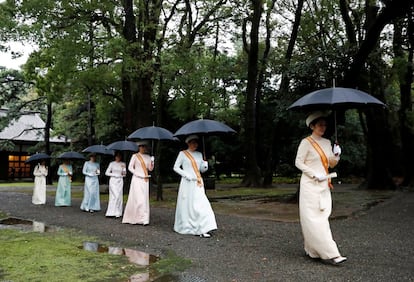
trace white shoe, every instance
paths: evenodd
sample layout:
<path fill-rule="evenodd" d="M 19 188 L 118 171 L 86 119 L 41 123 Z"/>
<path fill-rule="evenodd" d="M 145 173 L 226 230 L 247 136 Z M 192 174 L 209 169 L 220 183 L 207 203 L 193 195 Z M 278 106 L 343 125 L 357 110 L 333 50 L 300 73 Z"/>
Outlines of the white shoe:
<path fill-rule="evenodd" d="M 334 257 L 333 261 L 335 264 L 339 264 L 346 261 L 348 259 L 345 257 L 340 256 L 335 258 Z"/>
<path fill-rule="evenodd" d="M 203 233 L 205 234 L 200 234 L 200 237 L 205 238 L 209 238 L 212 236 L 208 233 Z"/>

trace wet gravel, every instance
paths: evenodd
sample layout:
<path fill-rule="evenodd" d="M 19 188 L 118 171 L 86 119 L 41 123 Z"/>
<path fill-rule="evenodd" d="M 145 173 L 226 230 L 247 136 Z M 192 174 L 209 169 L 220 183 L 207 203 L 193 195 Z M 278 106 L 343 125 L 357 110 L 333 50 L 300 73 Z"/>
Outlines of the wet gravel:
<path fill-rule="evenodd" d="M 7 213 L 11 216 L 44 222 L 49 225 L 78 229 L 89 235 L 93 235 L 104 241 L 110 241 L 119 246 L 133 248 L 162 257 L 172 250 L 178 255 L 192 260 L 192 266 L 177 276 L 179 281 L 228 281 L 232 282 L 253 281 L 414 281 L 414 192 L 398 192 L 394 197 L 383 202 L 356 217 L 331 221 L 331 230 L 342 254 L 348 257 L 348 261 L 341 266 L 331 266 L 305 257 L 302 245 L 302 239 L 299 223 L 287 223 L 216 214 L 219 229 L 209 239 L 177 234 L 173 230 L 174 210 L 161 208 L 151 208 L 151 225 L 145 226 L 122 224 L 120 219 L 105 218 L 104 211 L 91 214 L 79 210 L 80 200 L 74 199 L 71 207 L 53 207 L 54 199 L 49 197 L 45 206 L 35 206 L 31 204 L 31 195 L 17 192 L 4 192 L 0 193 L 0 211 Z M 106 210 L 106 203 L 101 207 Z"/>

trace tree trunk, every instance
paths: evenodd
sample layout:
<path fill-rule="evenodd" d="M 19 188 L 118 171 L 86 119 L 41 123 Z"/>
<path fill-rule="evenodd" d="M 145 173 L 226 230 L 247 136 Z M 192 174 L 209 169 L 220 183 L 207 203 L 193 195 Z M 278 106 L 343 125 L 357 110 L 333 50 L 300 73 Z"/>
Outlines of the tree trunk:
<path fill-rule="evenodd" d="M 366 111 L 366 116 L 368 132 L 367 139 L 367 178 L 366 187 L 369 189 L 377 189 L 394 187 L 391 176 L 390 167 L 392 165 L 389 158 L 393 154 L 390 150 L 392 147 L 385 112 L 374 111 L 370 109 Z M 374 49 L 378 48 L 378 43 L 381 31 L 383 30 L 384 26 L 396 18 L 400 17 L 406 13 L 406 8 L 413 4 L 408 1 L 390 1 L 377 17 L 378 7 L 375 6 L 375 2 L 371 5 L 370 1 L 367 1 L 367 34 L 358 51 L 354 56 L 350 67 L 344 76 L 344 86 L 354 88 L 360 86 L 368 85 L 366 81 L 362 81 L 364 77 L 361 75 L 364 64 L 367 62 L 368 56 Z M 383 94 L 383 90 L 378 82 L 382 80 L 376 69 L 374 62 L 370 60 L 371 74 L 370 72 L 371 88 L 370 94 L 382 100 L 384 99 Z M 379 57 L 375 62 L 379 62 Z M 358 87 L 362 89 L 365 87 Z"/>
<path fill-rule="evenodd" d="M 394 38 L 393 45 L 396 62 L 402 64 L 395 67 L 398 73 L 401 99 L 399 113 L 399 120 L 400 126 L 402 166 L 401 170 L 396 172 L 400 175 L 395 175 L 398 179 L 398 184 L 405 186 L 414 184 L 414 179 L 413 175 L 414 171 L 414 165 L 412 161 L 414 156 L 414 151 L 413 147 L 414 141 L 414 137 L 412 129 L 414 125 L 410 120 L 413 115 L 411 92 L 411 86 L 413 82 L 413 54 L 414 34 L 413 7 L 408 15 L 407 34 L 408 39 L 404 40 L 402 33 L 404 20 L 397 20 L 394 25 Z M 403 46 L 406 41 L 407 43 L 407 52 L 404 52 Z"/>
<path fill-rule="evenodd" d="M 272 0 L 266 13 L 266 30 L 265 49 L 260 61 L 257 87 L 256 110 L 256 150 L 262 161 L 260 165 L 263 173 L 263 187 L 269 187 L 272 185 L 273 175 L 272 159 L 273 153 L 273 130 L 262 130 L 261 124 L 273 124 L 273 118 L 270 120 L 265 120 L 261 112 L 262 91 L 265 78 L 267 63 L 271 45 L 270 41 L 271 37 L 271 30 L 270 21 L 273 9 L 275 4 L 275 0 Z M 267 144 L 261 147 L 259 144 Z"/>
<path fill-rule="evenodd" d="M 256 93 L 257 87 L 258 65 L 259 41 L 259 29 L 262 10 L 262 4 L 261 0 L 252 0 L 253 13 L 251 21 L 250 42 L 250 47 L 248 51 L 248 69 L 246 94 L 245 111 L 245 135 L 244 137 L 246 149 L 245 148 L 246 156 L 246 173 L 242 182 L 242 185 L 247 186 L 259 187 L 262 183 L 261 178 L 261 172 L 257 163 L 256 140 Z"/>

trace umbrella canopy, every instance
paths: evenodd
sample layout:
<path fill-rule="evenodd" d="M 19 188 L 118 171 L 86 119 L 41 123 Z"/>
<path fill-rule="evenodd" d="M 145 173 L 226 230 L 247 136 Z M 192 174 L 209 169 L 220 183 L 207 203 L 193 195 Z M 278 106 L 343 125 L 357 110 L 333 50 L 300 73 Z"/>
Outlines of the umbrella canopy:
<path fill-rule="evenodd" d="M 295 110 L 306 110 L 310 111 L 315 110 L 329 109 L 336 110 L 342 110 L 354 108 L 363 108 L 373 106 L 377 106 L 386 107 L 386 105 L 382 102 L 376 98 L 362 91 L 356 89 L 348 88 L 336 87 L 331 88 L 327 88 L 314 91 L 302 97 L 289 106 L 288 109 Z"/>
<path fill-rule="evenodd" d="M 211 135 L 222 133 L 236 133 L 236 131 L 231 128 L 223 123 L 214 120 L 204 119 L 200 119 L 198 120 L 192 121 L 185 124 L 175 132 L 174 136 L 183 136 L 192 134 Z"/>
<path fill-rule="evenodd" d="M 85 160 L 85 157 L 81 154 L 77 152 L 73 151 L 69 151 L 61 154 L 56 158 L 61 159 L 74 159 Z"/>
<path fill-rule="evenodd" d="M 49 159 L 52 157 L 45 153 L 37 153 L 33 155 L 28 158 L 25 162 L 25 163 L 29 163 L 43 160 Z"/>
<path fill-rule="evenodd" d="M 153 126 L 147 126 L 149 127 L 145 127 L 138 129 L 128 136 L 128 139 L 140 139 L 159 140 L 175 140 L 173 133 L 166 129 L 161 127 Z"/>
<path fill-rule="evenodd" d="M 350 88 L 334 87 L 332 88 L 327 88 L 314 91 L 302 97 L 289 106 L 288 109 L 293 110 L 305 110 L 309 111 L 330 109 L 334 111 L 335 140 L 336 144 L 337 142 L 336 110 L 343 110 L 355 108 L 356 109 L 366 108 L 374 106 L 386 107 L 385 104 L 376 98 L 360 90 Z"/>
<path fill-rule="evenodd" d="M 137 152 L 138 150 L 138 145 L 134 142 L 125 140 L 123 141 L 117 141 L 108 145 L 107 148 L 107 149 L 123 151 L 130 151 Z"/>
<path fill-rule="evenodd" d="M 93 153 L 107 155 L 114 155 L 114 151 L 110 149 L 103 145 L 93 145 L 88 147 L 83 150 L 82 151 L 82 152 Z"/>

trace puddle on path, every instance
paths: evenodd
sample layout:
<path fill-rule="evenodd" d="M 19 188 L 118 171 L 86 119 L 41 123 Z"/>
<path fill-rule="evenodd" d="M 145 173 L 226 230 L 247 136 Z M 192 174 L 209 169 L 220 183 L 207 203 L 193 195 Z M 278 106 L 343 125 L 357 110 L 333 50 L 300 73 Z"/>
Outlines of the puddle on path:
<path fill-rule="evenodd" d="M 160 260 L 160 257 L 144 252 L 138 250 L 127 248 L 115 247 L 107 246 L 94 242 L 85 241 L 82 246 L 77 247 L 84 250 L 101 253 L 106 253 L 116 255 L 124 255 L 128 258 L 130 262 L 143 267 L 143 272 L 132 275 L 129 279 L 128 282 L 172 282 L 183 281 L 174 275 L 167 274 L 167 275 L 160 276 L 150 269 L 149 266 L 156 262 Z"/>
<path fill-rule="evenodd" d="M 0 229 L 4 229 L 11 228 L 20 230 L 25 231 L 31 231 L 43 233 L 46 232 L 52 232 L 58 230 L 58 228 L 57 227 L 47 226 L 45 223 L 36 221 L 27 220 L 16 218 L 10 217 L 12 218 L 8 218 L 0 220 Z"/>
<path fill-rule="evenodd" d="M 116 255 L 123 255 L 127 256 L 130 262 L 136 264 L 140 266 L 148 266 L 158 261 L 160 258 L 154 255 L 148 254 L 148 253 L 133 249 L 117 247 L 105 246 L 96 242 L 83 242 L 83 246 L 78 247 L 81 249 L 94 252 L 105 253 Z"/>

